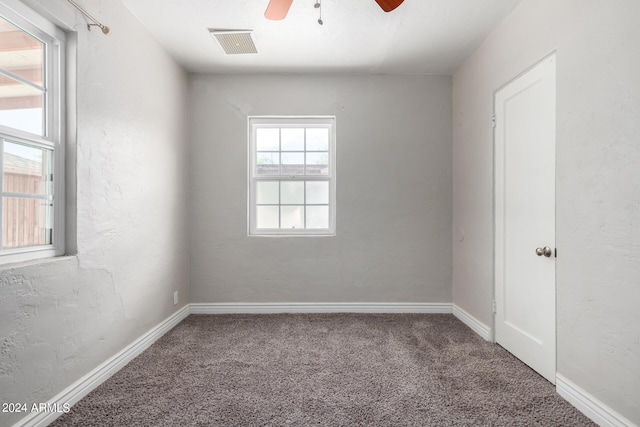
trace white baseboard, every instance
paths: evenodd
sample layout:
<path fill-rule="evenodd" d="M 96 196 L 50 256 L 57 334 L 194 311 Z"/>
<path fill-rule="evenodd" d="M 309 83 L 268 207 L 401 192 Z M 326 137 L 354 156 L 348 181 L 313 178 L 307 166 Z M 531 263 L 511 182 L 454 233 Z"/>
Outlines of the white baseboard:
<path fill-rule="evenodd" d="M 451 303 L 446 303 L 191 303 L 191 314 L 224 314 L 295 313 L 451 313 Z"/>
<path fill-rule="evenodd" d="M 71 385 L 47 402 L 52 407 L 62 408 L 66 404 L 72 406 L 92 391 L 149 347 L 158 339 L 188 316 L 190 312 L 190 306 L 187 305 L 148 331 L 129 345 Z M 13 427 L 45 427 L 61 416 L 62 412 L 35 412 L 16 423 Z"/>
<path fill-rule="evenodd" d="M 565 377 L 560 374 L 556 374 L 556 389 L 557 393 L 597 424 L 602 427 L 633 427 L 637 425 L 628 420 Z"/>
<path fill-rule="evenodd" d="M 492 329 L 455 304 L 452 304 L 452 314 L 480 336 L 487 341 L 492 341 L 493 339 Z"/>

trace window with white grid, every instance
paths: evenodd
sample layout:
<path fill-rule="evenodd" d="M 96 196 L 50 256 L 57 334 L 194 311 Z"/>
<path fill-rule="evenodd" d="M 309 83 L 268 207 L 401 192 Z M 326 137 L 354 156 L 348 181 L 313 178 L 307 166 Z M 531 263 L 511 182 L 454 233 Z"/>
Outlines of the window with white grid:
<path fill-rule="evenodd" d="M 249 235 L 335 235 L 335 117 L 249 117 Z"/>
<path fill-rule="evenodd" d="M 13 8 L 0 3 L 0 193 L 1 236 L 0 243 L 0 263 L 15 262 L 64 254 L 64 146 L 64 116 L 63 111 L 65 34 L 45 18 L 19 3 L 12 2 Z"/>

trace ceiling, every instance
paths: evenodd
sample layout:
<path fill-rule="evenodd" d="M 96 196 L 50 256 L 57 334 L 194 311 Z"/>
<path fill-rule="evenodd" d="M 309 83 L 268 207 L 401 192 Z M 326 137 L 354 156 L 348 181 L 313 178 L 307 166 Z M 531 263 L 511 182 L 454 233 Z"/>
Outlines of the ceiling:
<path fill-rule="evenodd" d="M 451 74 L 479 45 L 520 0 L 407 0 L 391 13 L 384 13 L 374 0 L 321 0 L 323 25 L 317 24 L 319 9 L 314 8 L 315 0 L 294 0 L 287 17 L 282 21 L 269 21 L 263 17 L 269 0 L 122 0 L 176 60 L 191 72 L 218 73 L 320 73 L 324 72 L 406 74 Z M 252 29 L 258 54 L 226 55 L 209 33 L 208 28 L 225 29 Z"/>

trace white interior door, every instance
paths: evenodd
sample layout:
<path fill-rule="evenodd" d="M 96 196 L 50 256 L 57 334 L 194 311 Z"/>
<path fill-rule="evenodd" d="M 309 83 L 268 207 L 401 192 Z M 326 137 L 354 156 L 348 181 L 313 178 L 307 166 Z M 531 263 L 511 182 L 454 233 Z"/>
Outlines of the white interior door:
<path fill-rule="evenodd" d="M 556 364 L 555 266 L 555 151 L 556 59 L 554 54 L 500 90 L 495 95 L 495 338 L 498 343 L 550 381 L 555 384 Z"/>

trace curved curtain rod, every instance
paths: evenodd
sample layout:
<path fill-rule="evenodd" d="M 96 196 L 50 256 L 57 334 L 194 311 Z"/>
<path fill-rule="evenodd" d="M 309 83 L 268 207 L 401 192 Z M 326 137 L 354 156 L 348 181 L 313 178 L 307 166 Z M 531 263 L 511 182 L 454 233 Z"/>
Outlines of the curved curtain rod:
<path fill-rule="evenodd" d="M 94 23 L 88 23 L 87 26 L 88 30 L 90 30 L 92 26 L 96 26 L 100 28 L 104 35 L 109 35 L 111 31 L 109 27 L 101 23 L 94 18 L 80 6 L 72 0 L 66 0 L 70 3 L 78 10 L 88 19 Z"/>

